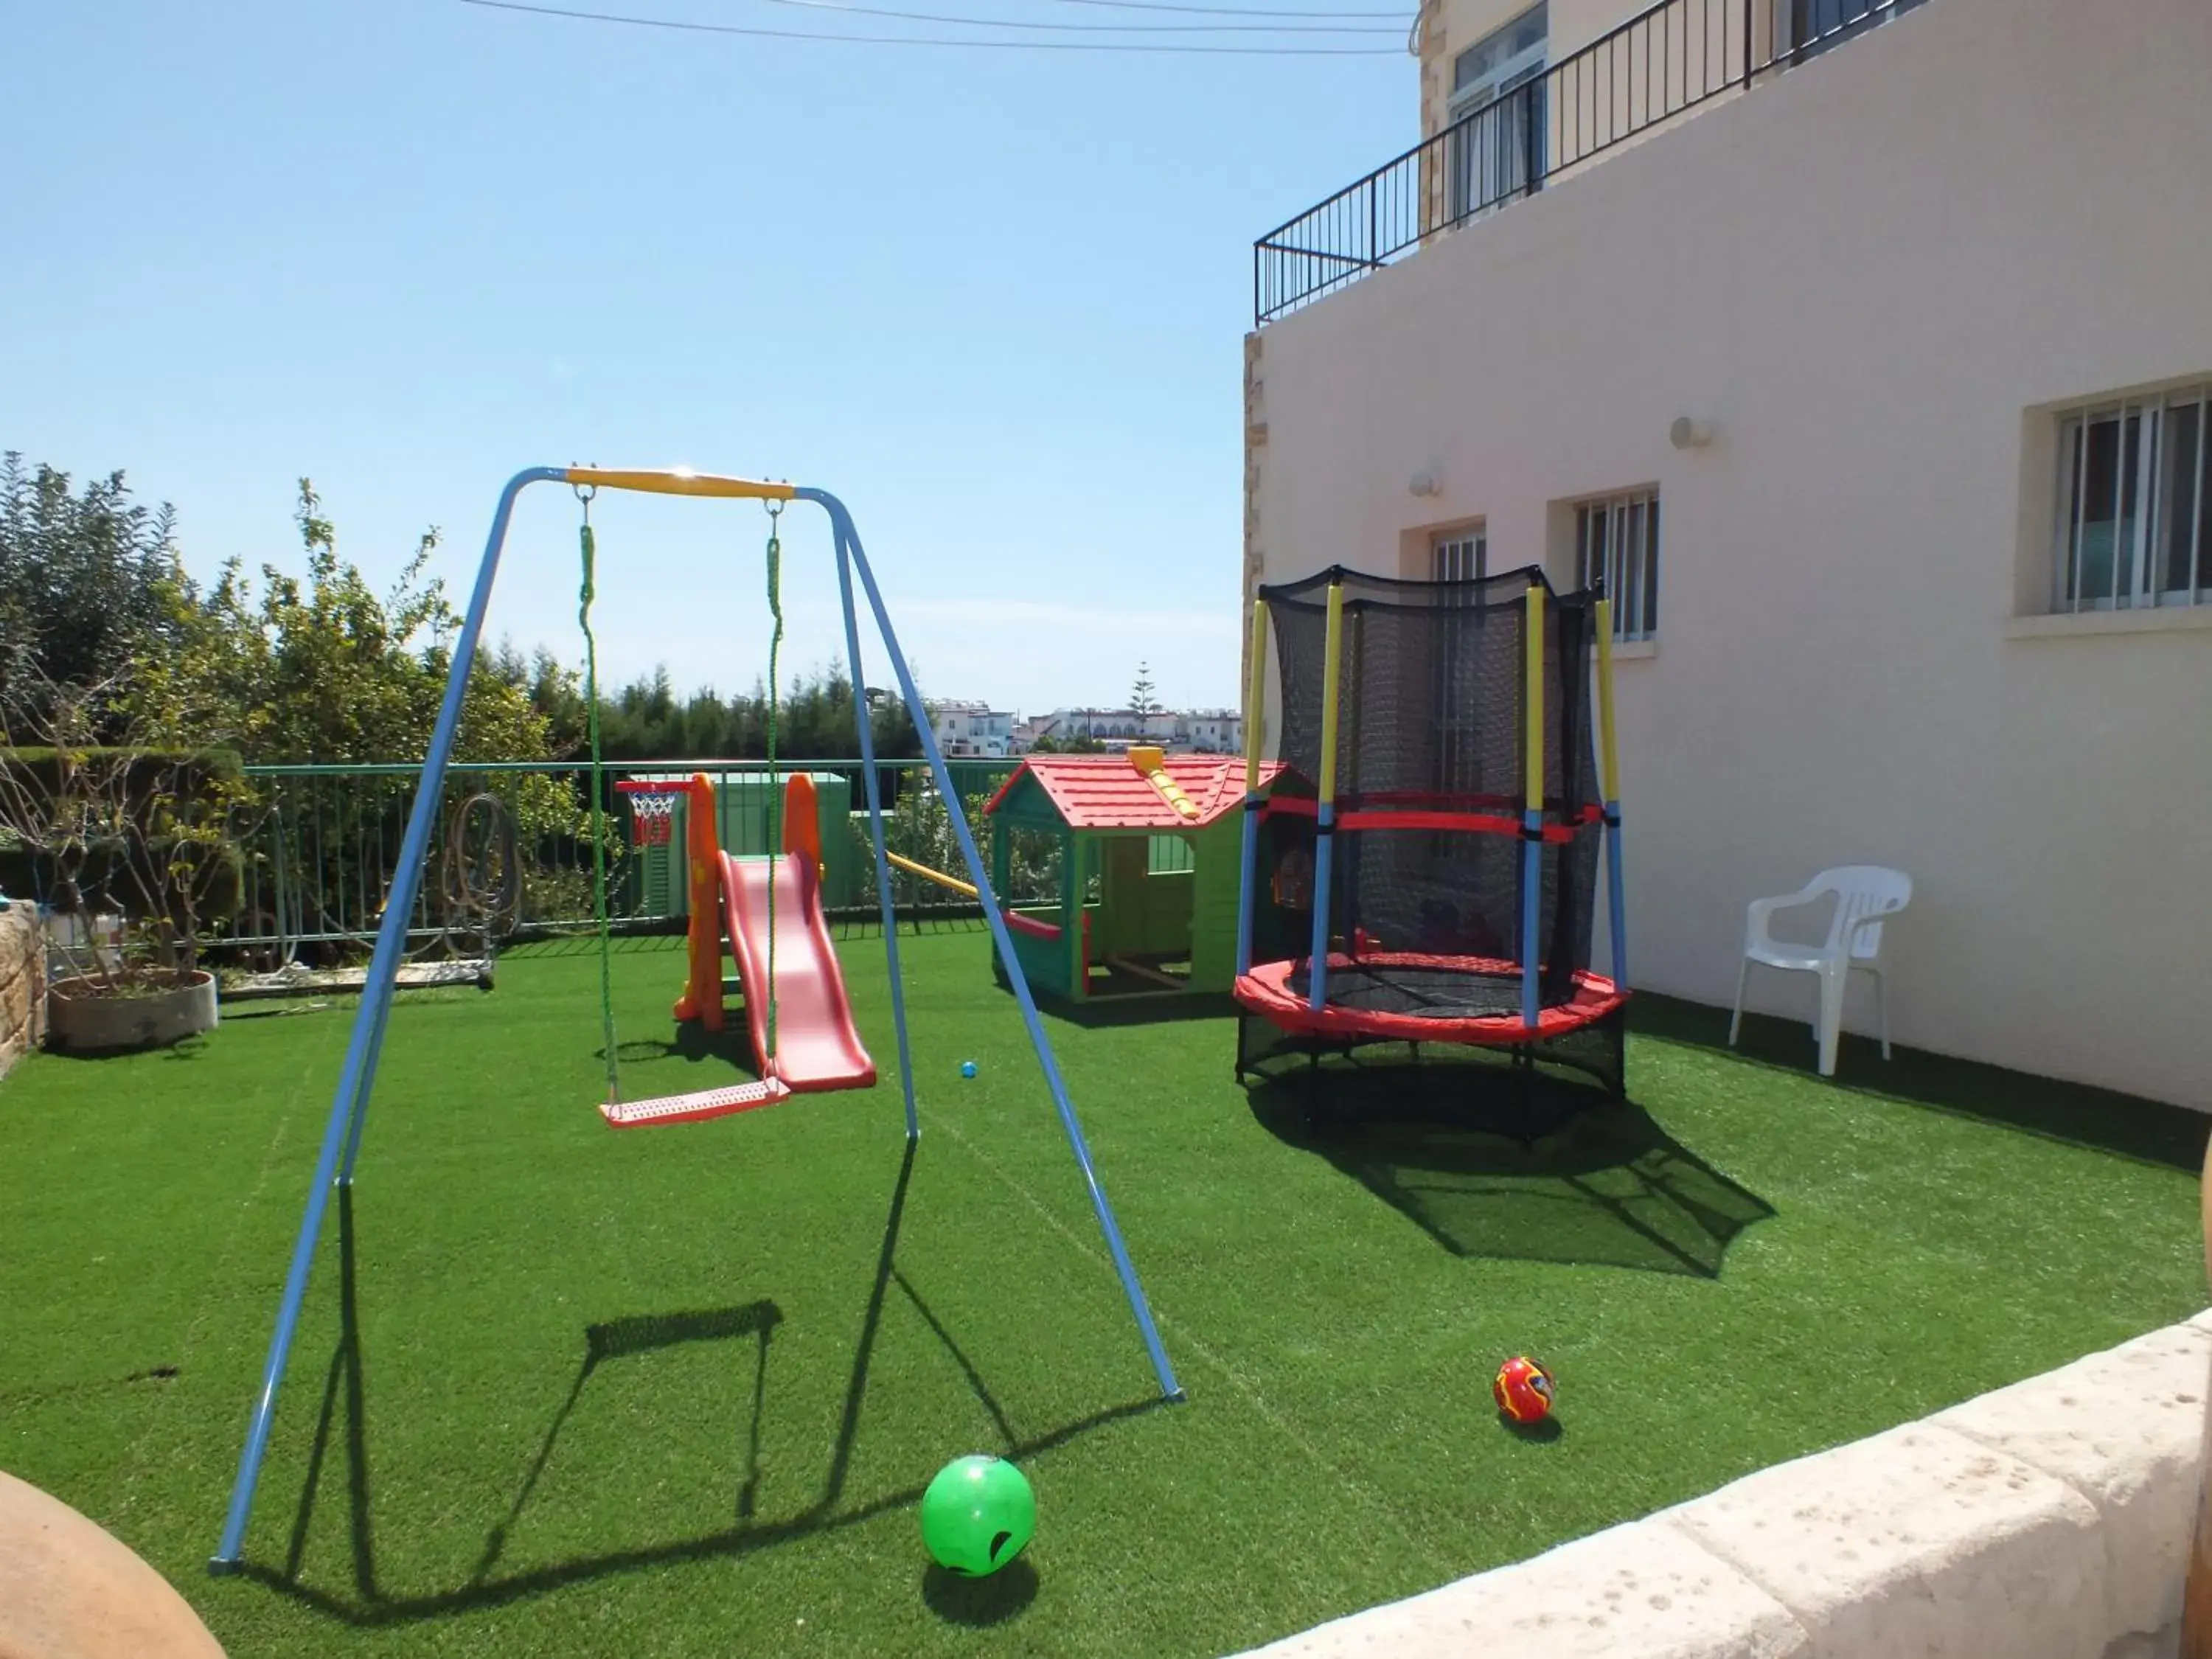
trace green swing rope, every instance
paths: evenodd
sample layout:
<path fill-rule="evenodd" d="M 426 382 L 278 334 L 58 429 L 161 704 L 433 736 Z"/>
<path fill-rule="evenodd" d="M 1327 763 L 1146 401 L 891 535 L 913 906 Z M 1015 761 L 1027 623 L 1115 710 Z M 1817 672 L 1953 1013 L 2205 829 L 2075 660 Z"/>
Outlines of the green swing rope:
<path fill-rule="evenodd" d="M 581 568 L 579 617 L 586 648 L 586 696 L 591 765 L 590 817 L 593 865 L 594 915 L 599 940 L 601 1006 L 608 1104 L 620 1101 L 616 1025 L 611 995 L 611 933 L 608 908 L 602 793 L 603 770 L 599 710 L 596 675 L 596 647 L 589 615 L 595 594 L 595 542 L 589 520 L 589 506 L 595 490 L 580 487 L 576 491 L 583 507 L 580 534 Z"/>
<path fill-rule="evenodd" d="M 777 526 L 782 503 L 769 501 L 769 532 L 765 554 L 767 594 L 773 623 L 769 655 L 766 745 L 770 801 L 769 823 L 769 852 L 773 860 L 768 890 L 768 1000 L 765 1023 L 767 1058 L 772 1060 L 776 1052 L 777 1009 L 775 989 L 775 874 L 781 866 L 783 798 L 777 775 L 778 660 L 784 628 L 780 594 L 781 549 Z"/>

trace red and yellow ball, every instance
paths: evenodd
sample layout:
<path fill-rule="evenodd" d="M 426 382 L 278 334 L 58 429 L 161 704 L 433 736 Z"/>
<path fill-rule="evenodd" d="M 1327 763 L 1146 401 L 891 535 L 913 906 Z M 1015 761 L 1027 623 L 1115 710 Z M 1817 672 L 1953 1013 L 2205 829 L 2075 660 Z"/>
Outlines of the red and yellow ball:
<path fill-rule="evenodd" d="M 1554 1404 L 1555 1390 L 1552 1376 L 1541 1365 L 1524 1355 L 1508 1358 L 1499 1368 L 1492 1382 L 1493 1397 L 1500 1412 L 1516 1423 L 1525 1425 L 1539 1422 L 1549 1415 Z"/>

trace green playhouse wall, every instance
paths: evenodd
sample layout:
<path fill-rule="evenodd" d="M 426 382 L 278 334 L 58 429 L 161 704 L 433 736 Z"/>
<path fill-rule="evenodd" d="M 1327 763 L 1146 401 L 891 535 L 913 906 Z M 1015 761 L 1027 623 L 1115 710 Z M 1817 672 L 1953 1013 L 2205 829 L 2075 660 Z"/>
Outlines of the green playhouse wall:
<path fill-rule="evenodd" d="M 1192 957 L 1189 985 L 1193 992 L 1226 994 L 1233 988 L 1238 912 L 1243 813 L 1235 814 L 1218 821 L 1196 835 L 1190 925 Z"/>
<path fill-rule="evenodd" d="M 1009 930 L 1016 956 L 1034 992 L 1065 999 L 1070 998 L 1073 960 L 1064 937 L 1048 940 L 1017 930 Z M 1056 926 L 1060 921 L 1056 907 L 1022 907 L 1018 913 Z M 994 970 L 1003 981 L 1005 975 L 994 957 Z"/>
<path fill-rule="evenodd" d="M 1180 836 L 1105 832 L 1083 839 L 1095 841 L 1101 881 L 1100 899 L 1089 907 L 1092 920 L 1092 960 L 1113 954 L 1188 956 L 1191 965 L 1186 985 L 1188 993 L 1227 993 L 1233 986 L 1242 826 L 1240 815 Z M 1188 847 L 1188 868 L 1158 868 L 1161 863 L 1182 863 L 1177 846 Z"/>
<path fill-rule="evenodd" d="M 1194 872 L 1181 871 L 1155 874 L 1151 872 L 1152 836 L 1146 834 L 1124 834 L 1098 837 L 1101 897 L 1091 908 L 1093 959 L 1116 953 L 1153 953 L 1181 955 L 1191 947 L 1190 903 Z"/>

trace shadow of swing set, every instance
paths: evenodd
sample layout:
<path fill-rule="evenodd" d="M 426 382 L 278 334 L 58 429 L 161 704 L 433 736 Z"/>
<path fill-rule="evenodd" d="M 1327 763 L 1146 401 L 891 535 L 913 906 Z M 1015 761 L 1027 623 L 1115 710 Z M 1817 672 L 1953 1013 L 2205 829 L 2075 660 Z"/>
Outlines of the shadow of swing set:
<path fill-rule="evenodd" d="M 760 501 L 770 510 L 767 591 L 778 642 L 781 634 L 776 514 L 793 501 L 821 507 L 831 528 L 849 667 L 855 684 L 866 684 L 855 593 L 864 595 L 968 871 L 1164 1402 L 1183 1398 L 1036 1009 L 1006 921 L 848 509 L 823 489 L 676 470 L 620 470 L 573 466 L 526 468 L 502 489 L 454 649 L 445 689 L 317 1160 L 211 1573 L 240 1571 L 258 1478 L 331 1192 L 341 1194 L 343 1243 L 349 1242 L 350 1191 L 415 897 L 514 506 L 523 489 L 544 482 L 569 484 L 585 504 L 581 532 L 588 692 L 596 692 L 595 650 L 587 625 L 596 557 L 588 503 L 601 490 Z M 853 1035 L 835 960 L 821 934 L 817 870 L 802 846 L 770 860 L 738 860 L 715 852 L 721 902 L 693 905 L 690 984 L 678 1009 L 710 1025 L 720 1017 L 722 934 L 738 957 L 740 986 L 763 1074 L 758 1082 L 680 1097 L 665 1109 L 622 1099 L 607 965 L 603 838 L 593 836 L 602 941 L 602 1006 L 608 1089 L 600 1111 L 612 1127 L 690 1121 L 775 1103 L 802 1090 L 872 1086 L 875 1069 Z M 919 1128 L 882 806 L 867 702 L 854 700 L 880 902 L 910 1163 Z M 577 1386 L 617 1345 L 652 1335 L 648 1328 L 596 1328 Z M 595 696 L 592 698 L 594 830 L 601 814 Z M 793 989 L 791 1040 L 780 1030 L 779 1005 Z M 713 813 L 689 814 L 712 836 Z M 348 1250 L 343 1289 L 349 1309 L 352 1281 Z M 702 891 L 703 871 L 693 869 L 694 892 Z"/>
<path fill-rule="evenodd" d="M 755 1513 L 769 1354 L 785 1316 L 773 1300 L 600 1322 L 586 1326 L 577 1371 L 550 1418 L 505 1512 L 489 1526 L 478 1558 L 464 1579 L 443 1589 L 401 1595 L 388 1591 L 379 1578 L 359 1279 L 355 1188 L 337 1189 L 340 1330 L 327 1373 L 294 1522 L 281 1565 L 244 1560 L 237 1571 L 323 1616 L 356 1627 L 385 1627 L 481 1610 L 616 1575 L 692 1561 L 736 1558 L 817 1533 L 851 1527 L 920 1502 L 920 1485 L 848 1502 L 847 1488 L 870 1368 L 885 1306 L 896 1289 L 953 1357 L 1016 1462 L 1050 1450 L 1101 1427 L 1157 1410 L 1168 1402 L 1156 1395 L 1109 1407 L 1038 1434 L 1018 1436 L 967 1356 L 894 1262 L 917 1146 L 908 1141 L 892 1189 L 872 1288 L 854 1352 L 839 1426 L 819 1495 L 802 1510 L 769 1521 Z M 730 1524 L 686 1537 L 501 1571 L 507 1545 L 526 1511 L 591 1382 L 611 1366 L 684 1346 L 738 1344 L 750 1373 L 750 1413 L 742 1432 L 742 1466 Z M 1026 1558 L 984 1580 L 963 1579 L 932 1565 L 921 1585 L 927 1604 L 948 1622 L 983 1626 L 1012 1616 L 1033 1597 L 1038 1582 Z M 335 1459 L 342 1459 L 350 1594 L 303 1580 L 313 1518 Z"/>

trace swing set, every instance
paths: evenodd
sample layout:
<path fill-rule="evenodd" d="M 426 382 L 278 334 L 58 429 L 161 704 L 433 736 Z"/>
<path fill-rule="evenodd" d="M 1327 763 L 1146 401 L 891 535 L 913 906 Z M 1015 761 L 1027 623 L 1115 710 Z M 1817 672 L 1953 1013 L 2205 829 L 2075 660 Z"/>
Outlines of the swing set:
<path fill-rule="evenodd" d="M 711 786 L 700 775 L 690 783 L 686 836 L 692 899 L 689 983 L 676 1013 L 717 1028 L 722 1015 L 721 932 L 728 933 L 763 1074 L 759 1081 L 653 1101 L 622 1100 L 613 1020 L 595 647 L 589 623 L 597 553 L 588 503 L 600 489 L 763 502 L 771 513 L 766 574 L 771 614 L 769 767 L 775 767 L 775 688 L 781 635 L 779 514 L 793 501 L 820 507 L 831 525 L 849 669 L 855 688 L 865 685 L 855 579 L 916 732 L 1043 1077 L 1164 1399 L 1183 1398 L 1079 1125 L 992 884 L 848 510 L 825 489 L 695 472 L 569 466 L 526 468 L 502 489 L 459 633 L 356 1020 L 330 1110 L 211 1573 L 237 1571 L 273 1419 L 331 1189 L 352 1186 L 406 934 L 500 559 L 517 497 L 532 483 L 565 483 L 584 499 L 580 617 L 586 635 L 595 909 L 601 945 L 601 1013 L 607 1079 L 602 1116 L 615 1127 L 692 1121 L 775 1103 L 802 1090 L 868 1086 L 874 1071 L 854 1036 L 842 1071 L 823 1059 L 852 1033 L 835 962 L 820 916 L 818 852 L 799 825 L 816 823 L 811 799 L 781 802 L 783 853 L 764 860 L 734 858 L 717 848 Z M 908 1142 L 920 1138 L 881 797 L 867 699 L 855 696 L 854 706 L 881 913 Z"/>

